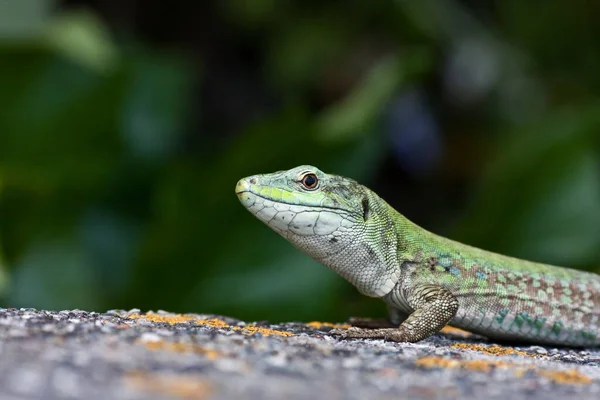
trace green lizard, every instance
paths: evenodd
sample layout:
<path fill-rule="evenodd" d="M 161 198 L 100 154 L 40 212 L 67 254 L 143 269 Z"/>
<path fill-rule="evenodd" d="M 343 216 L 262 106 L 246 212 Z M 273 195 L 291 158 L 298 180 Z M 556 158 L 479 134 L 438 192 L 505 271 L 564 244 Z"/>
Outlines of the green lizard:
<path fill-rule="evenodd" d="M 478 249 L 434 234 L 416 225 L 390 206 L 374 192 L 351 179 L 325 173 L 312 166 L 300 166 L 290 170 L 243 178 L 236 184 L 236 192 L 241 203 L 257 217 L 299 249 L 344 277 L 364 295 L 382 299 L 388 306 L 394 327 L 368 329 L 356 326 L 331 332 L 350 338 L 376 338 L 404 342 L 416 342 L 435 334 L 447 324 L 498 340 L 511 340 L 570 346 L 600 346 L 600 275 L 522 260 Z"/>

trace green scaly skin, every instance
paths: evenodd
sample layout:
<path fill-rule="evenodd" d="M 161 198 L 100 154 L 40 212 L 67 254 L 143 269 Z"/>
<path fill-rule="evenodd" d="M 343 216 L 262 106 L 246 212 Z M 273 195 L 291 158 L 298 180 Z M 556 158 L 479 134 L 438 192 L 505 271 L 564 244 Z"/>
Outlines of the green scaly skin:
<path fill-rule="evenodd" d="M 303 252 L 340 274 L 365 295 L 382 299 L 388 305 L 394 328 L 365 329 L 358 327 L 333 331 L 345 337 L 364 338 L 382 338 L 394 341 L 416 342 L 436 333 L 447 324 L 495 339 L 581 347 L 600 345 L 600 275 L 522 260 L 482 250 L 438 236 L 416 225 L 395 210 L 371 190 L 348 178 L 327 174 L 312 166 L 301 166 L 290 170 L 244 178 L 237 183 L 236 192 L 242 204 L 257 217 Z"/>

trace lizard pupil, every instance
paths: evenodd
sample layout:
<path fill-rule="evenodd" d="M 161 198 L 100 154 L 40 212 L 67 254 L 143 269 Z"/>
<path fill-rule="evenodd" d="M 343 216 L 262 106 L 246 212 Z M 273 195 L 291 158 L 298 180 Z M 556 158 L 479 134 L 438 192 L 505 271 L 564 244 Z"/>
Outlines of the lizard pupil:
<path fill-rule="evenodd" d="M 304 176 L 302 180 L 302 184 L 308 189 L 313 189 L 317 186 L 318 180 L 315 174 L 308 174 Z"/>

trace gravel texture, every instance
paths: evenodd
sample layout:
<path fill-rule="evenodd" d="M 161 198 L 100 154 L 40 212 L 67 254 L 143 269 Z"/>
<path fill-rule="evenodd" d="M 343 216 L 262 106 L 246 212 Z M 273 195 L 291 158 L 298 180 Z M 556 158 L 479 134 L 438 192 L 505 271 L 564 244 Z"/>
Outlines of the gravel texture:
<path fill-rule="evenodd" d="M 325 323 L 247 323 L 230 318 L 211 315 L 156 313 L 141 313 L 137 310 L 98 313 L 75 310 L 58 312 L 29 309 L 0 309 L 0 399 L 332 399 L 565 399 L 600 399 L 600 349 L 561 349 L 538 346 L 510 346 L 494 344 L 482 338 L 452 328 L 416 344 L 385 342 L 381 340 L 341 340 L 326 334 L 334 325 Z"/>

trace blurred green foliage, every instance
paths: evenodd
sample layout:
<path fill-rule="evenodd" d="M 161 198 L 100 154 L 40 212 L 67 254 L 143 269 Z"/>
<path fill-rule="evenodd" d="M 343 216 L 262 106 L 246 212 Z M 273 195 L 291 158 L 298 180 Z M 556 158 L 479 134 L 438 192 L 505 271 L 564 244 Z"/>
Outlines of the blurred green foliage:
<path fill-rule="evenodd" d="M 599 271 L 600 263 L 600 83 L 597 72 L 600 61 L 599 27 L 592 18 L 597 7 L 589 2 L 558 3 L 541 8 L 526 2 L 392 1 L 357 2 L 269 1 L 171 2 L 167 13 L 160 1 L 106 6 L 92 1 L 4 0 L 0 8 L 0 305 L 51 309 L 82 308 L 102 311 L 111 308 L 167 309 L 172 311 L 221 313 L 247 319 L 297 320 L 345 318 L 350 315 L 383 314 L 382 304 L 363 298 L 334 273 L 308 259 L 240 207 L 232 189 L 240 177 L 308 163 L 367 183 L 411 219 L 429 229 L 484 248 L 531 259 Z"/>

